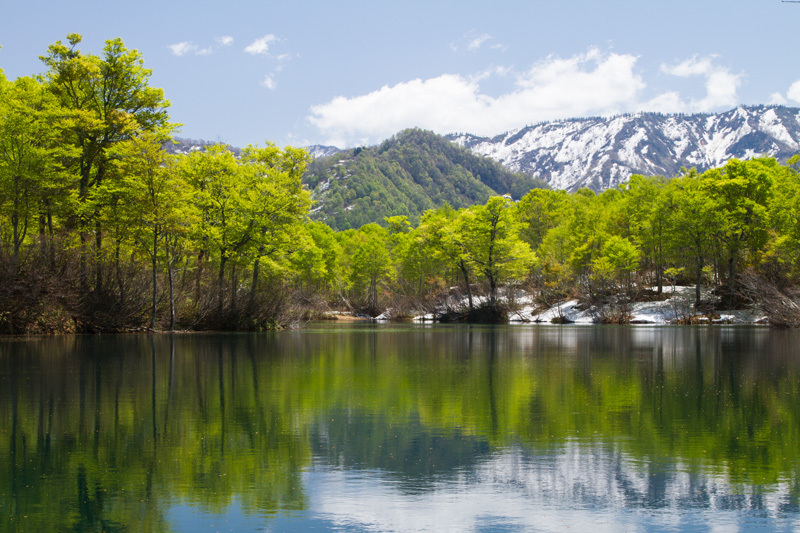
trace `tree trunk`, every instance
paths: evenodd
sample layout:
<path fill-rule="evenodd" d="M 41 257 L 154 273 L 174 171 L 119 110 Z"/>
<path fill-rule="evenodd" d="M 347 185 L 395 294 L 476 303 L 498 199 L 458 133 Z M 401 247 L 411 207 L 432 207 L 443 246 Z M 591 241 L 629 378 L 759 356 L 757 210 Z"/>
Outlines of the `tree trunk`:
<path fill-rule="evenodd" d="M 157 302 L 157 255 L 158 233 L 158 226 L 156 225 L 153 229 L 152 267 L 152 300 L 151 323 L 150 328 L 155 330 L 156 324 Z"/>
<path fill-rule="evenodd" d="M 197 262 L 197 270 L 195 282 L 195 306 L 199 309 L 201 293 L 201 284 L 203 265 L 203 259 L 204 253 L 202 249 L 198 255 Z"/>
<path fill-rule="evenodd" d="M 52 216 L 52 212 L 48 204 L 47 216 L 48 238 L 48 250 L 51 269 L 55 271 L 55 253 L 54 232 Z"/>
<path fill-rule="evenodd" d="M 47 249 L 46 226 L 46 220 L 44 212 L 40 211 L 38 219 L 39 239 L 39 260 L 41 265 L 47 264 Z"/>
<path fill-rule="evenodd" d="M 495 276 L 491 273 L 486 273 L 490 286 L 489 304 L 492 311 L 496 311 L 496 295 L 497 289 Z"/>
<path fill-rule="evenodd" d="M 695 310 L 698 311 L 701 303 L 701 286 L 703 270 L 704 262 L 702 257 L 699 256 L 696 258 L 697 262 L 696 289 L 695 290 L 696 299 L 695 304 Z"/>
<path fill-rule="evenodd" d="M 258 280 L 260 272 L 260 258 L 256 258 L 254 262 L 252 279 L 248 305 L 248 314 L 252 314 L 255 309 L 255 302 Z"/>
<path fill-rule="evenodd" d="M 372 310 L 377 308 L 377 300 L 376 279 L 376 275 L 371 275 L 370 279 L 370 283 L 368 291 L 368 307 Z"/>
<path fill-rule="evenodd" d="M 18 263 L 19 251 L 21 242 L 19 238 L 18 219 L 17 213 L 13 213 L 11 217 L 13 235 L 12 236 L 13 243 L 12 262 L 12 274 L 15 279 L 18 271 Z"/>
<path fill-rule="evenodd" d="M 169 304 L 170 312 L 169 331 L 174 331 L 175 315 L 174 286 L 173 277 L 173 260 L 170 254 L 169 238 L 165 238 L 165 252 L 167 269 L 169 292 Z"/>
<path fill-rule="evenodd" d="M 728 260 L 728 296 L 729 300 L 728 304 L 733 306 L 735 295 L 735 288 L 734 284 L 735 272 L 735 263 L 733 254 L 731 254 Z"/>
<path fill-rule="evenodd" d="M 88 239 L 85 231 L 80 231 L 80 237 L 81 247 L 79 265 L 79 271 L 81 294 L 81 298 L 86 298 L 89 292 L 88 273 L 88 269 L 86 257 L 87 256 L 86 245 Z"/>
<path fill-rule="evenodd" d="M 234 313 L 236 311 L 237 303 L 238 277 L 237 267 L 236 263 L 233 263 L 232 268 L 232 274 L 231 297 L 231 309 Z"/>
<path fill-rule="evenodd" d="M 218 276 L 218 305 L 217 307 L 218 317 L 221 317 L 223 312 L 224 294 L 224 276 L 225 268 L 227 261 L 227 256 L 225 251 L 222 251 L 221 254 L 219 271 Z"/>
<path fill-rule="evenodd" d="M 471 312 L 474 309 L 469 277 L 469 273 L 463 260 L 460 260 L 459 266 L 464 278 L 468 298 L 469 308 Z"/>
<path fill-rule="evenodd" d="M 663 270 L 660 264 L 657 268 L 656 274 L 657 280 L 657 294 L 660 295 L 663 293 Z"/>
<path fill-rule="evenodd" d="M 95 285 L 95 291 L 102 295 L 103 287 L 102 251 L 102 230 L 100 221 L 98 220 L 95 224 L 95 278 L 96 276 Z"/>
<path fill-rule="evenodd" d="M 122 277 L 120 259 L 120 248 L 121 244 L 118 238 L 115 245 L 115 265 L 117 282 L 119 294 L 120 303 L 123 307 L 125 303 L 125 294 L 124 285 Z"/>

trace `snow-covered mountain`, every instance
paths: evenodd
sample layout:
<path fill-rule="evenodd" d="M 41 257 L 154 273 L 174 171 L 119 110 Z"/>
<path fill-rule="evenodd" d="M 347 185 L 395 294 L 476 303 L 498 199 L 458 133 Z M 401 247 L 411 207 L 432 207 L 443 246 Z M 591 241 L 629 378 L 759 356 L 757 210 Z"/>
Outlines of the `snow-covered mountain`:
<path fill-rule="evenodd" d="M 327 157 L 335 154 L 343 150 L 333 146 L 319 145 L 312 145 L 306 147 L 310 155 L 315 159 L 323 157 Z"/>
<path fill-rule="evenodd" d="M 194 151 L 204 151 L 210 146 L 218 144 L 218 142 L 177 137 L 175 137 L 169 142 L 164 143 L 164 148 L 168 153 L 182 155 L 186 155 Z M 313 145 L 305 147 L 314 159 L 333 155 L 343 150 L 333 146 Z M 228 149 L 238 156 L 241 152 L 241 148 L 231 146 L 226 144 Z"/>
<path fill-rule="evenodd" d="M 672 115 L 643 113 L 606 118 L 589 118 L 553 121 L 527 127 L 492 138 L 479 137 L 468 134 L 452 134 L 448 138 L 478 154 L 490 157 L 513 171 L 529 173 L 546 181 L 552 188 L 573 191 L 585 186 L 598 191 L 618 186 L 633 174 L 676 176 L 685 168 L 697 167 L 698 172 L 723 165 L 731 158 L 746 159 L 766 154 L 782 161 L 800 151 L 800 109 L 780 106 L 759 106 L 755 107 L 741 107 L 719 114 Z"/>
<path fill-rule="evenodd" d="M 171 141 L 165 142 L 163 146 L 166 151 L 171 154 L 182 155 L 187 155 L 192 152 L 197 151 L 205 151 L 208 147 L 219 143 L 218 142 L 192 139 L 186 138 L 174 137 Z M 242 149 L 225 144 L 226 147 L 238 157 Z"/>

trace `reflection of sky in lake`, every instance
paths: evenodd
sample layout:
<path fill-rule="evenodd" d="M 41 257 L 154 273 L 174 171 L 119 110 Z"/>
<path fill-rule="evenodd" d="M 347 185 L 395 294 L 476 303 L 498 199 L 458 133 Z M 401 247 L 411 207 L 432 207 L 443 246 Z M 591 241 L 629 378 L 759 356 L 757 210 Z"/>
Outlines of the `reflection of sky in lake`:
<path fill-rule="evenodd" d="M 608 532 L 672 529 L 710 531 L 738 531 L 752 529 L 783 531 L 796 531 L 800 526 L 797 507 L 791 503 L 788 483 L 762 489 L 728 484 L 725 473 L 690 473 L 679 465 L 659 469 L 631 461 L 620 454 L 573 444 L 555 454 L 531 455 L 519 449 L 511 449 L 491 456 L 473 470 L 465 470 L 433 484 L 430 490 L 416 493 L 404 491 L 378 471 L 344 470 L 317 463 L 305 475 L 311 514 L 344 529 L 384 531 L 463 531 L 476 530 L 581 531 Z"/>
<path fill-rule="evenodd" d="M 725 472 L 692 472 L 682 465 L 669 462 L 644 464 L 601 446 L 570 443 L 560 450 L 536 455 L 517 447 L 487 455 L 478 464 L 441 476 L 421 490 L 409 489 L 408 484 L 382 470 L 333 467 L 318 457 L 303 475 L 309 503 L 306 511 L 278 513 L 270 517 L 247 515 L 235 501 L 223 515 L 206 514 L 193 507 L 179 505 L 172 508 L 168 517 L 177 531 L 296 531 L 319 530 L 370 531 L 586 531 L 595 533 L 629 531 L 800 531 L 800 518 L 792 486 L 786 482 L 767 487 L 731 484 Z"/>

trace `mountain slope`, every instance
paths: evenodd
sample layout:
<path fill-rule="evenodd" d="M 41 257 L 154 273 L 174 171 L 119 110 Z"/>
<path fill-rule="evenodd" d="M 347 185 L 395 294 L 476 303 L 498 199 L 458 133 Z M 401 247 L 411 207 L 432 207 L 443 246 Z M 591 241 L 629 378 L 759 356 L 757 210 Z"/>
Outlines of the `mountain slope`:
<path fill-rule="evenodd" d="M 492 138 L 479 137 L 467 134 L 449 135 L 449 140 L 501 163 L 510 170 L 538 176 L 554 188 L 573 191 L 585 186 L 598 191 L 618 186 L 632 174 L 675 176 L 684 168 L 696 167 L 700 171 L 720 166 L 732 158 L 747 159 L 766 154 L 783 161 L 800 150 L 800 109 L 777 106 L 741 107 L 719 114 L 671 115 L 644 113 L 606 118 L 593 118 L 553 121 L 527 127 Z"/>
<path fill-rule="evenodd" d="M 403 131 L 378 146 L 340 152 L 328 157 L 317 158 L 310 165 L 302 181 L 311 189 L 315 205 L 311 218 L 323 221 L 335 229 L 355 228 L 370 222 L 382 222 L 384 217 L 404 214 L 415 224 L 424 211 L 447 203 L 456 208 L 483 203 L 492 195 L 508 194 L 517 199 L 533 188 L 544 185 L 528 175 L 510 172 L 490 159 L 476 155 L 438 135 L 417 129 Z"/>

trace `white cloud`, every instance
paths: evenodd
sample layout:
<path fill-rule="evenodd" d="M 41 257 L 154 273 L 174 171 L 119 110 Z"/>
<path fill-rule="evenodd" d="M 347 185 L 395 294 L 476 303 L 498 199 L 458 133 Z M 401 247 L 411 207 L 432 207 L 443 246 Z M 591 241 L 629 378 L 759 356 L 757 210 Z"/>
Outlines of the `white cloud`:
<path fill-rule="evenodd" d="M 701 58 L 695 56 L 674 66 L 661 65 L 661 70 L 667 74 L 686 78 L 694 76 L 701 76 L 705 78 L 706 97 L 686 103 L 680 102 L 681 110 L 687 111 L 706 112 L 723 107 L 736 105 L 738 101 L 738 89 L 741 84 L 742 75 L 729 72 L 725 67 L 717 66 L 713 62 L 716 56 Z"/>
<path fill-rule="evenodd" d="M 714 70 L 712 62 L 715 56 L 698 59 L 696 55 L 690 59 L 684 61 L 674 66 L 661 65 L 661 70 L 668 74 L 681 77 L 687 77 L 697 75 L 706 75 Z"/>
<path fill-rule="evenodd" d="M 790 87 L 787 94 L 788 98 L 797 102 L 800 102 L 800 80 L 793 83 Z"/>
<path fill-rule="evenodd" d="M 465 50 L 471 52 L 481 49 L 485 43 L 494 39 L 494 37 L 487 33 L 479 33 L 475 30 L 471 30 L 463 35 L 459 41 L 450 43 L 450 47 L 455 53 L 461 50 Z M 505 51 L 508 47 L 501 43 L 494 43 L 488 47 L 493 50 Z"/>
<path fill-rule="evenodd" d="M 772 105 L 784 105 L 787 103 L 786 99 L 781 93 L 777 92 L 774 92 L 770 97 L 769 104 Z"/>
<path fill-rule="evenodd" d="M 179 56 L 183 56 L 189 54 L 200 56 L 212 55 L 214 48 L 210 46 L 201 49 L 199 46 L 187 41 L 174 44 L 168 46 L 174 55 Z"/>
<path fill-rule="evenodd" d="M 271 90 L 273 90 L 277 88 L 277 84 L 273 76 L 274 75 L 269 74 L 264 77 L 264 78 L 261 83 L 261 86 Z"/>
<path fill-rule="evenodd" d="M 340 96 L 311 108 L 307 119 L 325 138 L 326 145 L 349 146 L 377 142 L 409 127 L 419 127 L 441 133 L 468 132 L 480 135 L 495 135 L 541 121 L 596 115 L 607 116 L 627 112 L 654 111 L 666 113 L 681 112 L 705 112 L 738 104 L 738 91 L 744 75 L 731 73 L 727 68 L 716 64 L 716 56 L 694 57 L 671 66 L 661 65 L 661 71 L 667 74 L 701 82 L 705 95 L 696 99 L 686 98 L 675 90 L 646 94 L 647 86 L 637 68 L 638 55 L 607 52 L 592 47 L 584 53 L 564 58 L 550 55 L 523 72 L 506 67 L 493 67 L 470 75 L 446 74 L 431 78 L 410 80 L 357 96 Z M 480 85 L 485 82 L 492 87 L 492 80 L 512 76 L 515 84 L 503 94 L 490 96 Z M 800 102 L 800 80 L 792 85 L 787 97 Z"/>
<path fill-rule="evenodd" d="M 218 44 L 222 46 L 230 46 L 234 42 L 234 38 L 231 36 L 223 36 L 215 39 Z"/>
<path fill-rule="evenodd" d="M 308 120 L 328 138 L 326 143 L 349 146 L 355 139 L 373 142 L 391 135 L 407 127 L 420 127 L 442 133 L 465 131 L 478 134 L 492 135 L 531 123 L 559 118 L 603 114 L 613 114 L 629 110 L 646 85 L 634 70 L 637 57 L 630 55 L 606 54 L 592 48 L 587 53 L 565 59 L 549 57 L 518 76 L 513 90 L 496 98 L 481 93 L 479 82 L 489 74 L 485 73 L 469 78 L 450 73 L 426 80 L 417 79 L 381 88 L 368 94 L 349 98 L 340 96 L 324 104 L 313 106 Z M 507 72 L 500 68 L 495 74 Z"/>
<path fill-rule="evenodd" d="M 667 113 L 672 113 L 684 111 L 687 105 L 682 99 L 679 93 L 672 91 L 658 95 L 641 106 L 641 109 L 654 112 Z"/>
<path fill-rule="evenodd" d="M 197 46 L 187 41 L 174 44 L 168 46 L 171 50 L 174 55 L 178 56 L 182 56 L 188 53 L 195 52 L 198 48 Z"/>
<path fill-rule="evenodd" d="M 472 36 L 469 41 L 467 45 L 467 50 L 476 50 L 480 48 L 484 42 L 493 38 L 488 34 L 484 33 L 484 34 Z"/>
<path fill-rule="evenodd" d="M 269 34 L 254 41 L 244 49 L 245 52 L 254 55 L 258 54 L 263 55 L 268 53 L 270 44 L 278 39 L 275 35 Z"/>

